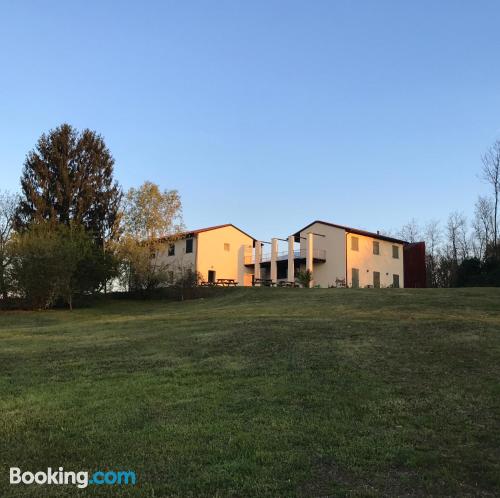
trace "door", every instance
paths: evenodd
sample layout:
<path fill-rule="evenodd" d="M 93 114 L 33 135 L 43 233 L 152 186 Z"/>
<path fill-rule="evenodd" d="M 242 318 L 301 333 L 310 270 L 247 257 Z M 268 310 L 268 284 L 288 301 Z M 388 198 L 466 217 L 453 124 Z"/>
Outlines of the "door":
<path fill-rule="evenodd" d="M 359 288 L 359 269 L 355 268 L 352 268 L 352 272 L 351 283 L 352 288 Z"/>
<path fill-rule="evenodd" d="M 395 288 L 399 288 L 400 286 L 399 278 L 399 274 L 393 274 L 393 287 Z"/>
<path fill-rule="evenodd" d="M 380 272 L 373 272 L 373 284 L 374 288 L 380 288 Z"/>
<path fill-rule="evenodd" d="M 213 270 L 208 270 L 208 282 L 213 283 L 215 283 L 216 272 Z"/>

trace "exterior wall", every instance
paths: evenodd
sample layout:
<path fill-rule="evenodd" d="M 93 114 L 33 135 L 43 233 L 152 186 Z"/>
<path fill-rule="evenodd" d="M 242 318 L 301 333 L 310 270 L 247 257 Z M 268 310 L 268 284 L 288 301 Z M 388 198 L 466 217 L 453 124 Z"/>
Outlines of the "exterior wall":
<path fill-rule="evenodd" d="M 411 243 L 404 246 L 404 265 L 405 287 L 418 288 L 427 288 L 425 247 L 425 242 L 418 242 L 416 243 Z"/>
<path fill-rule="evenodd" d="M 327 287 L 334 284 L 337 278 L 344 279 L 346 274 L 345 269 L 345 230 L 319 223 L 315 223 L 301 233 L 300 248 L 301 252 L 305 254 L 307 233 L 310 232 L 317 234 L 325 235 L 325 237 L 313 236 L 313 249 L 326 250 L 326 262 L 313 262 L 313 285 L 319 285 L 322 287 Z"/>
<path fill-rule="evenodd" d="M 347 282 L 348 286 L 352 286 L 352 268 L 359 268 L 359 286 L 364 287 L 368 285 L 373 286 L 373 272 L 376 271 L 380 272 L 380 283 L 381 287 L 387 287 L 393 284 L 393 274 L 399 275 L 399 283 L 400 287 L 404 287 L 404 279 L 403 244 L 394 243 L 357 234 L 347 233 Z M 358 251 L 351 250 L 351 241 L 352 237 L 358 237 Z M 374 255 L 373 253 L 373 241 L 379 241 L 380 255 Z M 395 245 L 399 247 L 399 259 L 392 258 L 392 246 Z"/>
<path fill-rule="evenodd" d="M 159 254 L 159 262 L 168 264 L 169 268 L 169 271 L 173 272 L 174 276 L 179 273 L 181 268 L 187 269 L 188 267 L 195 271 L 195 266 L 197 247 L 197 240 L 195 236 L 193 239 L 193 253 L 186 253 L 186 240 L 185 238 L 174 241 L 175 249 L 175 255 L 171 256 L 168 255 L 168 248 L 170 244 L 165 243 L 165 249 Z"/>
<path fill-rule="evenodd" d="M 198 233 L 197 238 L 196 270 L 201 273 L 203 280 L 208 280 L 208 271 L 212 270 L 216 272 L 215 278 L 231 278 L 236 280 L 240 286 L 245 285 L 251 285 L 252 277 L 252 269 L 247 269 L 244 265 L 244 257 L 253 244 L 253 239 L 231 226 L 210 230 Z M 224 244 L 229 244 L 229 251 L 224 250 Z"/>

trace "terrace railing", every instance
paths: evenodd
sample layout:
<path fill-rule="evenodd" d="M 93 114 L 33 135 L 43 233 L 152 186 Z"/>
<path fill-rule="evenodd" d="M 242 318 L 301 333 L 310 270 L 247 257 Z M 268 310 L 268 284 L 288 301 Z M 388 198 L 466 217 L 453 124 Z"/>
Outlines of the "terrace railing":
<path fill-rule="evenodd" d="M 326 261 L 326 250 L 322 249 L 313 249 L 313 259 L 322 261 Z M 300 250 L 294 250 L 294 259 L 306 259 L 306 252 L 305 248 Z M 246 264 L 255 264 L 255 254 L 246 254 L 244 260 Z M 288 251 L 277 252 L 277 260 L 279 261 L 288 259 Z M 271 253 L 268 252 L 261 255 L 261 262 L 271 262 Z"/>

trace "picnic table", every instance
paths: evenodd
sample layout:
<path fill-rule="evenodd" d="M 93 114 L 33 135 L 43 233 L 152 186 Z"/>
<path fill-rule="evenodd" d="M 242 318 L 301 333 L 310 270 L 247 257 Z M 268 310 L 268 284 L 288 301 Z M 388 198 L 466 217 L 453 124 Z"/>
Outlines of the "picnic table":
<path fill-rule="evenodd" d="M 259 279 L 254 279 L 253 285 L 256 286 L 266 286 L 271 287 L 276 286 L 276 282 L 272 282 L 274 281 L 271 279 L 265 279 L 257 278 Z"/>
<path fill-rule="evenodd" d="M 216 280 L 216 286 L 228 287 L 231 286 L 237 286 L 238 284 L 238 282 L 234 280 L 236 279 L 226 278 L 220 278 Z"/>
<path fill-rule="evenodd" d="M 345 288 L 346 286 L 346 282 L 345 278 L 336 278 L 335 286 L 338 287 Z"/>
<path fill-rule="evenodd" d="M 277 285 L 280 287 L 297 287 L 297 284 L 294 282 L 284 281 L 280 281 Z"/>

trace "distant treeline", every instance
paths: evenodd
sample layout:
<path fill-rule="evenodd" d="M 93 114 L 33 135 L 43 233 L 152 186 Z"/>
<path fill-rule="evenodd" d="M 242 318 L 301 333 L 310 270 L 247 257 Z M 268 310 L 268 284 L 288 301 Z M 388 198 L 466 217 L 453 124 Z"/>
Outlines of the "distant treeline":
<path fill-rule="evenodd" d="M 496 141 L 482 157 L 481 179 L 490 187 L 490 194 L 486 196 L 478 196 L 471 220 L 459 212 L 452 212 L 444 224 L 435 219 L 421 226 L 414 218 L 397 232 L 398 236 L 410 242 L 421 240 L 426 241 L 426 250 L 427 282 L 429 287 L 486 286 L 500 286 L 500 265 L 499 222 L 498 218 L 500 187 L 500 141 Z"/>

